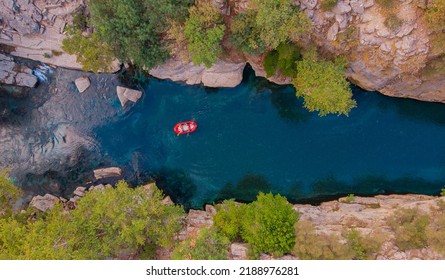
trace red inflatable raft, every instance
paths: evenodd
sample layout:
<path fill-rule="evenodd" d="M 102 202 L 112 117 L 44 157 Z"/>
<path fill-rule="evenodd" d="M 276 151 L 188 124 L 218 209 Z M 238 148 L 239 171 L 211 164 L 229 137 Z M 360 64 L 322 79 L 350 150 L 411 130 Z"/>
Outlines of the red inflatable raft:
<path fill-rule="evenodd" d="M 178 123 L 174 126 L 174 130 L 177 135 L 186 134 L 188 134 L 194 132 L 197 128 L 197 123 L 193 121 L 188 121 L 184 122 L 180 122 Z"/>

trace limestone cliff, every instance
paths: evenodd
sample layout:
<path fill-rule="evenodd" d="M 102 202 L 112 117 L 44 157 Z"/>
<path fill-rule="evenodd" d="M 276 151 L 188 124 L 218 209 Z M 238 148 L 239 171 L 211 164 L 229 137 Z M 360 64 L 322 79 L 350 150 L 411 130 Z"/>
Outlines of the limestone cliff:
<path fill-rule="evenodd" d="M 432 34 L 425 22 L 424 9 L 427 1 L 399 0 L 390 13 L 373 0 L 338 0 L 336 5 L 331 9 L 326 11 L 321 8 L 323 0 L 295 0 L 297 4 L 313 22 L 313 29 L 310 37 L 326 53 L 337 55 L 346 55 L 351 63 L 347 75 L 352 82 L 367 90 L 377 90 L 387 95 L 412 98 L 429 101 L 445 102 L 445 74 L 434 70 L 434 63 L 445 64 L 432 47 Z M 0 44 L 15 47 L 11 54 L 70 68 L 81 68 L 74 56 L 68 55 L 60 49 L 65 26 L 72 20 L 72 15 L 80 6 L 85 5 L 85 0 L 5 0 L 0 3 Z M 242 80 L 242 70 L 245 62 L 250 63 L 259 77 L 265 75 L 262 65 L 262 57 L 251 56 L 226 62 L 221 61 L 216 65 L 209 69 L 175 60 L 171 60 L 151 71 L 152 75 L 163 79 L 167 78 L 177 81 L 184 81 L 189 84 L 202 83 L 207 86 L 216 87 L 224 86 L 231 87 L 235 86 Z M 211 0 L 226 18 L 249 8 L 249 0 Z M 274 76 L 269 80 L 281 84 L 288 84 L 291 79 L 280 76 Z M 397 24 L 389 28 L 386 20 L 390 17 L 397 17 Z"/>

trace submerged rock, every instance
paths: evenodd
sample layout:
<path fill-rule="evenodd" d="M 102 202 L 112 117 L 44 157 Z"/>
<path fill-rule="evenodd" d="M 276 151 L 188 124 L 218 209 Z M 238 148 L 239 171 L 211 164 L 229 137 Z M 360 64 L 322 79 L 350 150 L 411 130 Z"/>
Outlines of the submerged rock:
<path fill-rule="evenodd" d="M 122 171 L 121 168 L 117 167 L 111 167 L 107 168 L 97 169 L 92 172 L 94 172 L 94 176 L 97 180 L 105 178 L 114 177 L 118 177 L 122 175 Z"/>
<path fill-rule="evenodd" d="M 90 81 L 88 77 L 87 76 L 83 76 L 81 77 L 80 77 L 75 80 L 75 84 L 80 93 L 82 93 L 87 90 L 90 86 Z"/>
<path fill-rule="evenodd" d="M 129 100 L 135 103 L 140 99 L 142 95 L 142 91 L 131 89 L 119 86 L 117 86 L 116 89 L 118 97 L 123 108 Z"/>

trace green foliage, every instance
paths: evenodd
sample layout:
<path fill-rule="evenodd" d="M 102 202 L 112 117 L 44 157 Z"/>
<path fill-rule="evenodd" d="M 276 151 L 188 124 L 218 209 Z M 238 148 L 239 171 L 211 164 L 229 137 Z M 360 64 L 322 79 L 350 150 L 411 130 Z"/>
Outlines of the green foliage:
<path fill-rule="evenodd" d="M 293 83 L 297 90 L 297 96 L 304 97 L 304 106 L 310 111 L 318 111 L 320 116 L 324 116 L 328 114 L 348 115 L 351 109 L 355 107 L 356 103 L 352 98 L 352 92 L 344 76 L 345 61 L 338 59 L 332 62 L 319 59 L 316 52 L 313 50 L 305 54 L 302 61 L 297 61 L 297 70 L 298 74 Z"/>
<path fill-rule="evenodd" d="M 445 28 L 445 1 L 441 0 L 429 0 L 428 3 L 428 7 L 425 12 L 425 18 L 428 24 L 431 29 L 438 32 L 442 32 Z"/>
<path fill-rule="evenodd" d="M 113 52 L 110 47 L 99 39 L 96 33 L 84 36 L 81 31 L 74 28 L 75 27 L 69 27 L 67 32 L 68 36 L 62 40 L 62 49 L 68 53 L 77 56 L 77 62 L 81 64 L 84 71 L 92 71 L 96 73 L 100 71 L 106 72 L 111 70 L 111 64 L 114 59 Z"/>
<path fill-rule="evenodd" d="M 85 14 L 85 9 L 86 8 L 82 7 L 75 12 L 74 12 L 73 16 L 73 20 L 72 25 L 78 30 L 84 31 L 87 28 L 88 24 L 88 19 L 86 15 Z"/>
<path fill-rule="evenodd" d="M 217 61 L 218 55 L 222 54 L 221 42 L 224 34 L 225 28 L 222 17 L 218 10 L 210 2 L 197 2 L 197 6 L 190 7 L 189 12 L 190 16 L 185 22 L 185 26 L 184 31 L 187 38 L 188 46 L 193 63 L 198 65 L 203 64 L 208 68 Z"/>
<path fill-rule="evenodd" d="M 154 185 L 150 187 L 129 188 L 125 182 L 120 181 L 115 188 L 109 188 L 88 192 L 86 196 L 79 201 L 76 209 L 70 212 L 64 212 L 59 204 L 47 213 L 41 214 L 32 219 L 0 219 L 0 258 L 5 259 L 107 259 L 131 254 L 148 255 L 147 249 L 152 249 L 157 246 L 170 247 L 174 244 L 174 235 L 181 229 L 184 216 L 183 208 L 176 206 L 162 204 L 163 194 Z"/>
<path fill-rule="evenodd" d="M 363 260 L 368 259 L 373 259 L 375 254 L 379 251 L 383 243 L 383 236 L 379 234 L 369 235 L 368 236 L 361 234 L 358 230 L 353 228 L 348 231 L 344 233 L 347 243 L 350 248 L 354 253 L 353 259 Z"/>
<path fill-rule="evenodd" d="M 177 260 L 223 260 L 227 259 L 227 255 L 230 242 L 226 236 L 219 234 L 215 228 L 207 229 L 204 228 L 200 230 L 199 234 L 195 237 L 191 237 L 185 240 L 177 246 L 172 253 L 172 259 Z"/>
<path fill-rule="evenodd" d="M 260 37 L 268 49 L 276 49 L 279 44 L 291 40 L 296 40 L 303 35 L 308 33 L 311 29 L 311 20 L 302 12 L 295 5 L 294 1 L 288 0 L 282 0 L 278 1 L 274 0 L 252 0 L 252 8 L 257 12 L 256 19 L 256 25 L 260 32 Z"/>
<path fill-rule="evenodd" d="M 162 40 L 162 35 L 166 30 L 169 19 L 174 19 L 179 21 L 186 17 L 188 5 L 191 4 L 191 0 L 128 0 L 124 1 L 118 0 L 88 0 L 88 7 L 91 13 L 91 22 L 95 28 L 98 38 L 112 48 L 115 56 L 122 61 L 130 62 L 141 67 L 149 69 L 162 62 L 168 57 L 168 53 L 163 44 Z"/>
<path fill-rule="evenodd" d="M 338 1 L 339 0 L 323 0 L 321 4 L 321 9 L 324 11 L 329 11 L 333 9 L 336 5 Z"/>
<path fill-rule="evenodd" d="M 301 220 L 295 226 L 295 230 L 296 240 L 294 248 L 292 250 L 292 254 L 304 260 L 346 260 L 354 258 L 354 253 L 349 246 L 347 246 L 341 243 L 339 237 L 334 235 L 316 234 L 313 226 L 309 221 Z"/>
<path fill-rule="evenodd" d="M 134 189 L 129 188 L 125 181 L 120 181 L 115 189 L 107 188 L 103 191 L 95 191 L 80 200 L 77 207 L 73 212 L 73 223 L 78 230 L 83 233 L 85 239 L 79 247 L 91 253 L 90 258 L 102 258 L 115 257 L 123 253 L 136 251 L 151 243 L 165 247 L 171 247 L 173 243 L 173 235 L 181 229 L 183 209 L 177 206 L 164 205 L 161 203 L 163 198 L 162 192 L 154 186 L 147 189 L 142 187 Z"/>
<path fill-rule="evenodd" d="M 214 225 L 218 230 L 230 240 L 234 240 L 239 237 L 240 232 L 241 220 L 245 206 L 237 204 L 234 200 L 226 200 L 216 206 L 217 212 L 213 219 Z"/>
<path fill-rule="evenodd" d="M 403 21 L 395 14 L 394 13 L 390 13 L 387 17 L 384 22 L 384 25 L 389 29 L 395 32 L 399 30 L 402 26 L 403 25 Z"/>
<path fill-rule="evenodd" d="M 298 214 L 287 201 L 285 197 L 278 195 L 260 193 L 257 197 L 257 200 L 246 206 L 246 210 L 243 216 L 241 224 L 241 237 L 251 245 L 254 253 L 271 253 L 275 256 L 279 256 L 291 250 L 295 243 L 295 239 L 294 224 L 297 222 Z"/>
<path fill-rule="evenodd" d="M 231 24 L 230 42 L 234 45 L 241 49 L 244 53 L 251 54 L 257 54 L 265 52 L 266 48 L 265 43 L 261 39 L 261 31 L 256 24 L 256 13 L 251 11 L 246 13 L 242 13 L 235 16 Z"/>
<path fill-rule="evenodd" d="M 294 77 L 297 75 L 297 71 L 296 62 L 302 60 L 301 50 L 298 46 L 292 43 L 282 43 L 277 47 L 278 55 L 279 53 L 278 59 L 277 66 L 283 75 L 290 77 Z"/>
<path fill-rule="evenodd" d="M 412 209 L 400 209 L 395 212 L 388 220 L 389 225 L 395 233 L 395 242 L 398 247 L 402 250 L 421 248 L 425 247 L 427 244 L 426 228 L 430 222 L 429 218 L 426 214 L 422 214 L 416 207 Z"/>
<path fill-rule="evenodd" d="M 23 194 L 21 190 L 14 185 L 13 181 L 9 178 L 8 174 L 9 170 L 8 169 L 4 170 L 0 170 L 0 218 L 4 214 L 9 214 L 12 210 L 15 203 Z"/>
<path fill-rule="evenodd" d="M 284 75 L 290 77 L 294 77 L 297 75 L 297 71 L 296 62 L 302 59 L 301 53 L 301 49 L 296 45 L 292 43 L 282 43 L 278 45 L 277 49 L 269 52 L 266 56 L 264 60 L 263 65 L 265 69 L 267 77 L 273 76 L 278 69 Z"/>
<path fill-rule="evenodd" d="M 278 51 L 274 50 L 268 52 L 264 60 L 263 64 L 266 74 L 267 78 L 268 77 L 275 75 L 276 72 L 278 67 L 278 58 L 279 56 Z"/>
<path fill-rule="evenodd" d="M 440 195 L 443 196 L 445 196 L 445 188 L 442 188 L 441 191 Z"/>
<path fill-rule="evenodd" d="M 349 194 L 345 199 L 340 202 L 346 203 L 350 203 L 354 202 L 355 198 L 354 194 Z"/>

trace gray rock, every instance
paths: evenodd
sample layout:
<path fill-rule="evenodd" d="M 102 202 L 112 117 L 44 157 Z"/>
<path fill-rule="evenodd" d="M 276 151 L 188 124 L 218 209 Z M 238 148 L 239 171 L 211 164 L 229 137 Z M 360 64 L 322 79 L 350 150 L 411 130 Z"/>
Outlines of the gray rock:
<path fill-rule="evenodd" d="M 336 39 L 336 35 L 337 35 L 339 30 L 339 26 L 338 22 L 335 22 L 328 30 L 326 39 L 330 41 L 335 41 Z"/>
<path fill-rule="evenodd" d="M 410 34 L 414 29 L 416 26 L 412 24 L 403 24 L 403 25 L 400 30 L 396 35 L 397 37 L 401 38 L 405 36 Z"/>
<path fill-rule="evenodd" d="M 80 187 L 82 186 L 78 187 L 77 187 L 73 193 L 75 195 L 81 197 L 85 196 L 85 192 L 86 188 L 84 187 Z"/>
<path fill-rule="evenodd" d="M 208 69 L 202 65 L 195 65 L 192 63 L 185 63 L 178 59 L 170 59 L 165 63 L 154 68 L 149 71 L 150 75 L 160 79 L 169 79 L 173 81 L 181 81 L 191 85 L 203 83 L 205 86 L 212 87 L 234 87 L 240 84 L 242 80 L 242 76 L 245 65 L 245 63 L 233 63 L 221 61 L 217 61 L 213 66 Z"/>
<path fill-rule="evenodd" d="M 306 7 L 307 9 L 312 10 L 316 7 L 318 1 L 316 0 L 301 0 L 300 2 L 302 6 Z"/>
<path fill-rule="evenodd" d="M 383 51 L 383 52 L 390 53 L 392 49 L 392 45 L 391 42 L 387 42 L 389 41 L 382 43 L 379 48 L 379 49 Z"/>
<path fill-rule="evenodd" d="M 123 108 L 129 100 L 135 103 L 141 98 L 142 94 L 142 92 L 138 90 L 135 90 L 119 86 L 117 86 L 116 89 L 118 97 Z"/>
<path fill-rule="evenodd" d="M 31 207 L 33 207 L 43 212 L 44 212 L 53 208 L 55 204 L 59 203 L 60 202 L 59 198 L 53 195 L 49 194 L 45 194 L 44 196 L 40 196 L 40 195 L 33 197 L 29 205 Z"/>
<path fill-rule="evenodd" d="M 84 76 L 80 77 L 75 80 L 75 84 L 79 92 L 82 93 L 87 90 L 90 86 L 90 83 L 91 85 L 89 78 L 87 76 Z"/>
<path fill-rule="evenodd" d="M 357 0 L 350 0 L 349 4 L 351 7 L 353 12 L 358 15 L 363 14 L 365 8 L 364 5 L 363 1 Z"/>
<path fill-rule="evenodd" d="M 235 87 L 241 83 L 243 77 L 243 73 L 246 63 L 229 63 L 221 61 L 217 61 L 211 68 L 205 70 L 202 75 L 202 82 L 204 86 L 211 87 Z"/>
<path fill-rule="evenodd" d="M 167 196 L 160 202 L 164 205 L 174 205 L 173 201 L 171 200 L 170 196 Z"/>
<path fill-rule="evenodd" d="M 247 252 L 248 250 L 246 244 L 238 243 L 232 243 L 230 247 L 230 255 L 231 259 L 236 260 L 247 260 Z"/>
<path fill-rule="evenodd" d="M 340 0 L 337 4 L 331 11 L 338 15 L 342 15 L 350 12 L 352 9 L 350 5 Z"/>
<path fill-rule="evenodd" d="M 118 177 L 122 175 L 122 171 L 121 168 L 117 167 L 111 167 L 107 168 L 97 169 L 93 171 L 94 175 L 94 176 L 97 180 L 105 178 L 114 177 Z"/>
<path fill-rule="evenodd" d="M 37 77 L 32 74 L 32 70 L 27 67 L 23 65 L 16 64 L 12 58 L 7 56 L 0 53 L 0 83 L 12 85 L 30 87 L 34 87 L 37 83 Z"/>
<path fill-rule="evenodd" d="M 369 8 L 373 6 L 374 6 L 375 3 L 374 0 L 365 0 L 364 3 L 364 8 Z"/>

